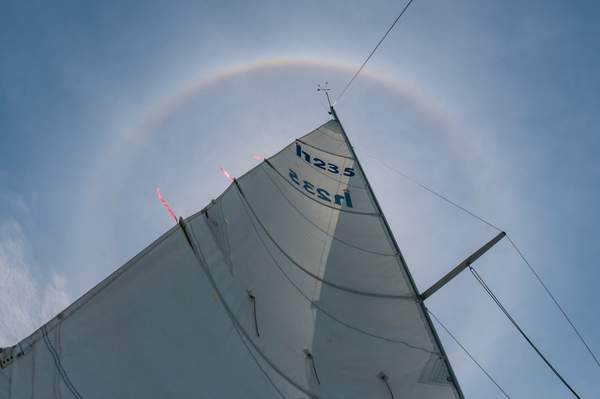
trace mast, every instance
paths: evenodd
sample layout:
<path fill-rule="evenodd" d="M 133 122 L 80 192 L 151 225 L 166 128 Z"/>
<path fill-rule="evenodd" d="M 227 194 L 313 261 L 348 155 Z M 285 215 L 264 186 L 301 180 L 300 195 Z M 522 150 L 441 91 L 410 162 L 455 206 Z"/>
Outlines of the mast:
<path fill-rule="evenodd" d="M 348 144 L 349 149 L 364 179 L 370 195 L 390 237 L 395 250 L 398 254 L 403 268 L 407 275 L 412 288 L 418 297 L 417 301 L 419 308 L 431 331 L 433 337 L 443 356 L 443 359 L 450 374 L 453 383 L 461 399 L 464 399 L 464 395 L 449 360 L 445 350 L 430 318 L 424 303 L 420 298 L 420 294 L 400 249 L 377 199 L 373 191 L 369 181 L 349 139 L 347 134 L 333 106 L 330 101 L 327 89 L 319 88 L 320 90 L 325 91 L 326 96 L 330 106 L 330 113 L 339 124 L 342 133 Z"/>

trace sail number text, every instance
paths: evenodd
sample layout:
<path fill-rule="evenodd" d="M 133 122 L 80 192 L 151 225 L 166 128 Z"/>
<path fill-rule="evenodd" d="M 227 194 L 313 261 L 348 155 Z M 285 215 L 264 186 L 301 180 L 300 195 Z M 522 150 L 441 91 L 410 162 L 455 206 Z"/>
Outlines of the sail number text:
<path fill-rule="evenodd" d="M 337 164 L 325 161 L 319 158 L 313 156 L 303 149 L 300 144 L 296 141 L 296 155 L 308 163 L 318 168 L 333 174 L 341 174 L 350 177 L 355 175 L 354 168 L 346 167 L 342 172 Z"/>
<path fill-rule="evenodd" d="M 329 192 L 323 188 L 316 187 L 310 182 L 306 180 L 302 180 L 294 170 L 289 169 L 289 176 L 293 183 L 303 188 L 305 192 L 312 196 L 315 196 L 322 201 L 335 204 L 341 206 L 345 203 L 346 207 L 351 208 L 353 207 L 351 197 L 349 191 L 345 191 L 343 195 L 341 194 L 337 194 L 333 195 L 333 199 Z"/>

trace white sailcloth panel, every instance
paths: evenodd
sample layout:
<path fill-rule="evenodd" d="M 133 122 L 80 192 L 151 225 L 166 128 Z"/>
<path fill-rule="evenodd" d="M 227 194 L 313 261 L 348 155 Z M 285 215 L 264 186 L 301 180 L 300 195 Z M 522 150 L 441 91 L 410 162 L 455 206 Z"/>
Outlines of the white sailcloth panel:
<path fill-rule="evenodd" d="M 10 379 L 10 377 L 7 370 L 0 369 L 0 399 L 9 399 Z"/>
<path fill-rule="evenodd" d="M 336 123 L 330 122 L 323 127 L 295 142 L 239 179 L 216 201 L 208 207 L 205 216 L 191 219 L 194 235 L 226 303 L 234 310 L 246 337 L 275 384 L 287 395 L 292 386 L 306 397 L 327 398 L 390 398 L 390 392 L 378 375 L 382 371 L 388 376 L 387 383 L 397 398 L 455 398 L 459 397 L 410 284 L 365 184 L 349 154 Z"/>
<path fill-rule="evenodd" d="M 8 379 L 8 388 L 0 382 L 0 394 L 10 398 L 169 398 L 190 397 L 235 399 L 246 398 L 387 399 L 391 397 L 413 399 L 445 399 L 458 397 L 408 278 L 336 121 L 332 121 L 287 147 L 240 178 L 204 210 L 188 219 L 185 235 L 180 226 L 172 230 L 34 334 L 11 349 L 17 356 L 0 374 L 0 379 Z M 389 377 L 385 382 L 377 376 L 382 371 Z"/>
<path fill-rule="evenodd" d="M 47 342 L 39 330 L 14 348 L 24 353 L 1 371 L 0 378 L 11 375 L 10 391 L 4 397 L 45 399 L 66 398 L 104 399 L 163 398 L 282 398 L 259 366 L 246 342 L 242 340 L 189 246 L 180 228 L 175 228 L 45 326 Z"/>

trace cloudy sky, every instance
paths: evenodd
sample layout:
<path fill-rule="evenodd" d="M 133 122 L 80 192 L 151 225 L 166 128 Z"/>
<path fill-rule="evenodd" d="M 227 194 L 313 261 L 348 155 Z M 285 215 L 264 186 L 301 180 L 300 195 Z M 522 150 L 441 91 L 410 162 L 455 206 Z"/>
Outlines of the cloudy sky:
<path fill-rule="evenodd" d="M 255 164 L 251 154 L 269 155 L 327 120 L 325 101 L 314 88 L 326 80 L 336 96 L 405 4 L 401 1 L 128 2 L 47 2 L 3 1 L 0 18 L 0 345 L 15 344 L 166 231 L 173 223 L 153 194 L 158 185 L 178 215 L 187 216 L 201 209 L 228 185 L 218 166 L 238 176 Z M 597 229 L 600 173 L 600 72 L 600 11 L 594 2 L 526 1 L 416 1 L 336 107 L 354 144 L 421 291 L 492 236 L 496 232 L 408 182 L 385 165 L 402 171 L 507 230 L 559 299 L 595 352 L 600 353 L 597 288 L 600 233 Z M 427 303 L 513 397 L 568 398 L 568 394 L 489 301 L 469 273 L 462 274 Z M 504 241 L 479 261 L 476 267 L 547 356 L 585 398 L 600 393 L 600 371 L 513 250 Z M 502 397 L 450 340 L 440 332 L 467 397 Z"/>

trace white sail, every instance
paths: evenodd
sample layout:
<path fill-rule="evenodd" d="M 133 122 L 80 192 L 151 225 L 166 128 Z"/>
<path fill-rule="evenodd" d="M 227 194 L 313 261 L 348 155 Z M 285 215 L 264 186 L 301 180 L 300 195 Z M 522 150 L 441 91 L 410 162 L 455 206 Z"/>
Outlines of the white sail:
<path fill-rule="evenodd" d="M 10 379 L 9 375 L 6 370 L 0 369 L 0 399 L 8 399 L 9 397 L 10 383 Z"/>
<path fill-rule="evenodd" d="M 167 398 L 195 396 L 210 398 L 400 398 L 441 399 L 461 397 L 399 254 L 338 122 L 333 120 L 288 146 L 235 181 L 217 200 L 170 231 L 38 331 L 15 346 L 0 353 L 4 367 L 0 372 L 0 398 Z"/>

